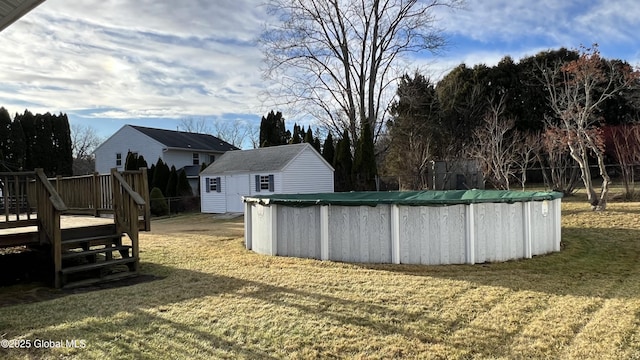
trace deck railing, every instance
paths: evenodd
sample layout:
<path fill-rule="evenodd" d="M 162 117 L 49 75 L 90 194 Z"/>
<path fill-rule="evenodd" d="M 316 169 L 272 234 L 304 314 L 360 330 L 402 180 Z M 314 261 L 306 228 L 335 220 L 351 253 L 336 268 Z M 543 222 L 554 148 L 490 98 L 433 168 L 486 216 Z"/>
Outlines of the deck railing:
<path fill-rule="evenodd" d="M 135 259 L 139 257 L 138 235 L 140 229 L 148 231 L 150 228 L 149 217 L 144 216 L 148 208 L 146 200 L 128 183 L 126 177 L 129 177 L 133 184 L 136 184 L 134 174 L 121 174 L 113 168 L 111 172 L 112 183 L 114 219 L 118 233 L 127 233 L 132 242 L 132 255 Z M 136 262 L 134 271 L 137 271 L 138 262 Z M 146 177 L 146 169 L 142 171 Z M 140 217 L 142 212 L 142 225 Z"/>
<path fill-rule="evenodd" d="M 35 214 L 35 194 L 29 183 L 33 183 L 36 174 L 33 170 L 28 172 L 14 172 L 8 173 L 6 172 L 0 173 L 0 215 L 3 221 L 0 224 L 0 229 L 27 226 L 34 226 L 38 223 Z"/>
<path fill-rule="evenodd" d="M 52 258 L 54 266 L 54 284 L 57 289 L 61 286 L 60 272 L 62 267 L 62 248 L 62 240 L 60 218 L 61 214 L 67 210 L 65 203 L 60 197 L 56 190 L 47 178 L 42 169 L 36 169 L 36 178 L 34 183 L 37 202 L 38 230 L 41 244 L 49 243 L 51 247 Z"/>

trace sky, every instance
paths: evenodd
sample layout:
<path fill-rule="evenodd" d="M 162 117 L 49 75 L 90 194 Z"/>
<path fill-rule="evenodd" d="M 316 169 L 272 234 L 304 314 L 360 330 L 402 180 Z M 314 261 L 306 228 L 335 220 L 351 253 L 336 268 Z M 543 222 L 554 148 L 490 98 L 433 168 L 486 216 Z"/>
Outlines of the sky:
<path fill-rule="evenodd" d="M 261 117 L 270 111 L 261 92 L 270 84 L 262 78 L 261 66 L 262 56 L 255 40 L 270 18 L 261 0 L 48 0 L 0 33 L 0 102 L 12 115 L 27 109 L 33 112 L 67 113 L 71 123 L 92 126 L 104 140 L 126 124 L 177 130 L 183 119 L 214 121 L 240 121 L 258 126 Z M 492 67 L 507 54 L 516 60 L 546 50 L 564 47 L 571 48 L 598 43 L 603 57 L 625 60 L 634 66 L 640 66 L 640 2 L 632 0 L 467 0 L 465 7 L 454 11 L 441 9 L 436 12 L 437 24 L 443 31 L 450 44 L 438 54 L 417 54 L 409 61 L 436 80 L 461 63 L 471 66 L 482 63 Z M 294 121 L 285 114 L 288 127 Z"/>

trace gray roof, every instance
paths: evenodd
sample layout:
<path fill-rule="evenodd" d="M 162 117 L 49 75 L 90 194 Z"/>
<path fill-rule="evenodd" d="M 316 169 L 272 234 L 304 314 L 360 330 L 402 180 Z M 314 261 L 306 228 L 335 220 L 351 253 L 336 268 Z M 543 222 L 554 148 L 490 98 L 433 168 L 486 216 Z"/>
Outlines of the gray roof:
<path fill-rule="evenodd" d="M 248 150 L 228 151 L 217 159 L 209 166 L 201 172 L 201 175 L 210 175 L 234 172 L 259 172 L 278 171 L 282 170 L 295 158 L 306 149 L 309 149 L 317 154 L 316 150 L 309 144 L 305 143 L 297 144 L 285 145 Z M 324 161 L 321 156 L 317 156 Z"/>
<path fill-rule="evenodd" d="M 161 129 L 129 125 L 133 128 L 161 143 L 170 148 L 178 148 L 219 152 L 223 152 L 231 150 L 237 150 L 238 148 L 214 136 L 207 134 L 194 133 Z"/>
<path fill-rule="evenodd" d="M 34 8 L 41 4 L 45 0 L 0 0 L 0 31 L 1 31 L 19 19 Z"/>

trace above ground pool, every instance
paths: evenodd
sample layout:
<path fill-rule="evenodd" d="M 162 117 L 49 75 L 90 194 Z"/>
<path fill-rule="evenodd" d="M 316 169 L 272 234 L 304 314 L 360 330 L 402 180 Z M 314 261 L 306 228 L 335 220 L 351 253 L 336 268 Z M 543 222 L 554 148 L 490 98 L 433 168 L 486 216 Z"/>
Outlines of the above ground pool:
<path fill-rule="evenodd" d="M 247 249 L 263 254 L 362 263 L 424 264 L 428 265 L 494 262 L 525 258 L 560 250 L 561 232 L 561 193 L 484 190 L 457 191 L 365 192 L 270 195 L 245 197 L 245 240 Z"/>

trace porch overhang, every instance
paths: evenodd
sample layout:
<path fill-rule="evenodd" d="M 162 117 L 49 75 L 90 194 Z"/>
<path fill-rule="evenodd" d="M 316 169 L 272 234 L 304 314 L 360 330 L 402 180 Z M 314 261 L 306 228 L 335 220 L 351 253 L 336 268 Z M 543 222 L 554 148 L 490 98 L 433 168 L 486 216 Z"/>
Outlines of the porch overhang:
<path fill-rule="evenodd" d="M 45 1 L 46 0 L 0 0 L 0 32 L 2 31 L 16 21 L 33 9 Z"/>

